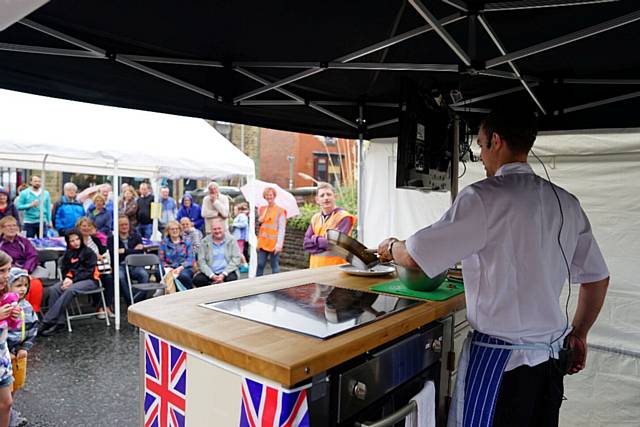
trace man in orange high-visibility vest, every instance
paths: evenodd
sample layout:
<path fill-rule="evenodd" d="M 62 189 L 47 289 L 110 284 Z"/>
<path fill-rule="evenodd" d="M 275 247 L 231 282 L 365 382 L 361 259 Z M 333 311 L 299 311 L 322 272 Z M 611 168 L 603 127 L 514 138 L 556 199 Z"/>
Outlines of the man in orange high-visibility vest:
<path fill-rule="evenodd" d="M 345 259 L 335 255 L 328 250 L 328 243 L 326 237 L 327 230 L 331 229 L 335 229 L 345 234 L 350 235 L 356 221 L 356 217 L 342 208 L 336 207 L 336 197 L 334 187 L 328 183 L 320 183 L 317 190 L 316 201 L 322 210 L 312 217 L 311 222 L 305 234 L 303 245 L 304 250 L 310 253 L 310 268 L 317 268 L 330 265 L 338 265 L 346 263 Z"/>
<path fill-rule="evenodd" d="M 269 205 L 259 208 L 259 226 L 257 247 L 258 251 L 257 276 L 263 275 L 267 260 L 270 256 L 272 273 L 279 273 L 279 255 L 283 248 L 286 225 L 286 211 L 282 208 L 275 204 L 276 194 L 276 190 L 271 187 L 266 187 L 263 192 L 263 196 Z"/>

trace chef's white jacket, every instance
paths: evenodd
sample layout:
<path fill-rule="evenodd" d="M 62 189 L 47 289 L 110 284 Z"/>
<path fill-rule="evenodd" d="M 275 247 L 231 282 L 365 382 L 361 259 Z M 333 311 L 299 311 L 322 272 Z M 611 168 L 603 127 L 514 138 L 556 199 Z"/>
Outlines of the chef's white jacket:
<path fill-rule="evenodd" d="M 549 182 L 537 176 L 527 163 L 509 163 L 499 168 L 496 175 L 473 184 L 461 191 L 452 206 L 439 221 L 415 233 L 406 241 L 407 251 L 428 276 L 435 276 L 461 260 L 465 285 L 467 315 L 470 325 L 476 330 L 513 343 L 561 344 L 563 332 L 567 333 L 564 309 L 559 302 L 560 291 L 567 280 L 567 269 L 558 240 L 558 233 L 562 225 L 560 241 L 569 264 L 572 283 L 594 282 L 608 277 L 609 273 L 601 252 L 592 234 L 590 224 L 576 197 L 558 186 L 554 186 L 560 200 L 561 208 Z M 534 366 L 549 359 L 550 352 L 535 350 L 514 350 L 506 369 L 510 370 L 524 364 Z"/>

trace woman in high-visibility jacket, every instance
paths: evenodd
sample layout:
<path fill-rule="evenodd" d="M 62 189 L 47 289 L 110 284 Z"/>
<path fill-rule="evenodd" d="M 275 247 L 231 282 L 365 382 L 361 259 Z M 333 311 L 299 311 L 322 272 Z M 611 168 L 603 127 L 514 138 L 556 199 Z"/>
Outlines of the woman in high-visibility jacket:
<path fill-rule="evenodd" d="M 263 196 L 269 205 L 259 207 L 259 225 L 257 248 L 258 251 L 257 276 L 262 276 L 268 259 L 270 256 L 272 273 L 279 273 L 279 255 L 283 248 L 286 225 L 286 211 L 282 208 L 275 204 L 276 191 L 273 187 L 268 187 L 263 190 Z"/>
<path fill-rule="evenodd" d="M 304 250 L 310 254 L 310 268 L 317 268 L 330 265 L 338 265 L 343 264 L 347 261 L 343 257 L 336 256 L 328 250 L 328 243 L 326 237 L 327 230 L 331 229 L 335 229 L 345 234 L 350 235 L 356 221 L 356 217 L 342 208 L 336 207 L 336 197 L 334 187 L 328 183 L 320 183 L 317 190 L 316 201 L 322 210 L 312 217 L 311 222 L 305 234 L 303 245 Z"/>

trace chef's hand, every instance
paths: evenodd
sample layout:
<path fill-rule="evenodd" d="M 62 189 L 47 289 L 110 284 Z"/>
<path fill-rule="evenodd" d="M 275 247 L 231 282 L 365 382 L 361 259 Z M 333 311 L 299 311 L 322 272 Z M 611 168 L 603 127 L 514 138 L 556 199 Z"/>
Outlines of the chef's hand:
<path fill-rule="evenodd" d="M 584 336 L 572 333 L 567 336 L 566 340 L 567 346 L 573 350 L 573 361 L 571 366 L 569 367 L 568 374 L 572 375 L 579 372 L 584 369 L 586 365 L 587 347 L 587 343 L 586 336 Z"/>
<path fill-rule="evenodd" d="M 391 243 L 399 240 L 393 236 L 382 241 L 378 246 L 377 251 L 381 262 L 385 262 L 394 260 L 389 249 Z"/>

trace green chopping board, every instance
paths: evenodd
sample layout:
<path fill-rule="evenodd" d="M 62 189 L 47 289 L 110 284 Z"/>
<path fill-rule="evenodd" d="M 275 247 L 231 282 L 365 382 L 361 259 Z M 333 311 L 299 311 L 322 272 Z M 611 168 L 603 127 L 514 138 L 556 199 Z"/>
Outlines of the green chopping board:
<path fill-rule="evenodd" d="M 421 299 L 425 299 L 435 301 L 444 301 L 465 291 L 462 283 L 446 280 L 435 290 L 428 292 L 409 290 L 401 281 L 397 280 L 390 282 L 371 286 L 368 290 L 380 292 Z"/>

